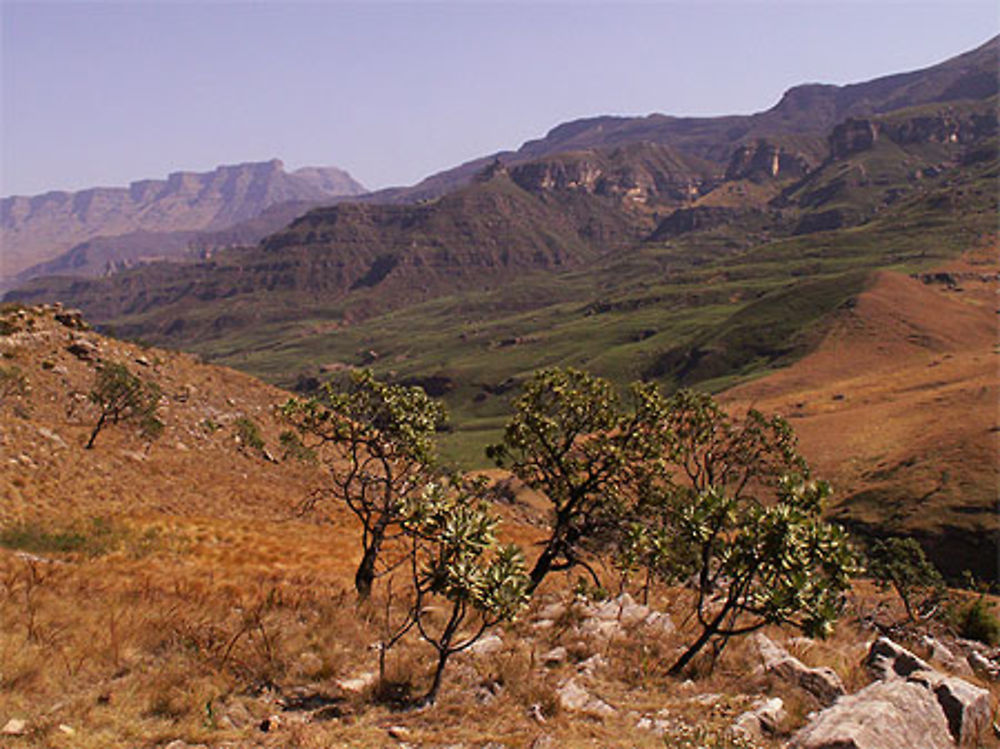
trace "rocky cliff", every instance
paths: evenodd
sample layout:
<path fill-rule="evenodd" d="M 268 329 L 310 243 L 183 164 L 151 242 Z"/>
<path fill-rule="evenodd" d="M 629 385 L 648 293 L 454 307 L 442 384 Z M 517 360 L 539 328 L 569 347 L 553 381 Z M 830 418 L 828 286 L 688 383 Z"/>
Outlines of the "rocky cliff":
<path fill-rule="evenodd" d="M 322 201 L 341 195 L 359 195 L 365 190 L 344 171 L 333 168 L 309 168 L 288 174 L 280 160 L 225 166 L 206 173 L 175 172 L 165 180 L 146 180 L 134 182 L 127 187 L 95 188 L 74 192 L 51 192 L 30 197 L 14 196 L 0 200 L 0 240 L 3 250 L 0 278 L 12 276 L 35 264 L 51 260 L 80 243 L 99 237 L 113 237 L 135 233 L 221 230 L 260 215 L 269 207 L 290 201 Z"/>

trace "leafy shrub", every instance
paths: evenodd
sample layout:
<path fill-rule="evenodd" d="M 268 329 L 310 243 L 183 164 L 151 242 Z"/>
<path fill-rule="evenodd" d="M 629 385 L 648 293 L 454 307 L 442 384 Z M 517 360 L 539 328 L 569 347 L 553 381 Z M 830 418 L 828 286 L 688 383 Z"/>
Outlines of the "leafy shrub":
<path fill-rule="evenodd" d="M 234 424 L 238 440 L 242 445 L 253 449 L 260 450 L 264 449 L 265 443 L 260 431 L 259 427 L 253 420 L 245 416 L 237 418 Z"/>
<path fill-rule="evenodd" d="M 90 400 L 102 411 L 85 448 L 91 449 L 100 431 L 107 422 L 133 421 L 137 423 L 144 437 L 151 440 L 156 438 L 163 430 L 163 423 L 155 416 L 161 395 L 159 387 L 154 383 L 145 382 L 129 371 L 125 365 L 118 363 L 107 363 L 96 373 L 94 387 L 89 394 Z"/>
<path fill-rule="evenodd" d="M 22 370 L 16 366 L 11 366 L 7 367 L 0 367 L 0 397 L 5 397 L 17 395 L 24 395 L 28 389 L 28 381 Z"/>
<path fill-rule="evenodd" d="M 88 523 L 75 527 L 56 529 L 46 528 L 36 523 L 28 522 L 10 526 L 0 530 L 0 546 L 38 554 L 73 553 L 82 553 L 92 556 L 98 556 L 108 552 L 116 541 L 116 532 L 106 518 L 92 518 Z"/>
<path fill-rule="evenodd" d="M 939 572 L 927 558 L 919 544 L 912 538 L 888 538 L 874 543 L 869 551 L 867 565 L 868 570 L 881 590 L 895 589 L 900 598 L 911 621 L 928 618 L 936 611 L 945 589 L 944 581 Z"/>
<path fill-rule="evenodd" d="M 961 637 L 982 642 L 989 645 L 1000 645 L 1000 621 L 987 602 L 984 596 L 980 596 L 972 603 L 958 610 L 955 623 L 957 629 Z"/>

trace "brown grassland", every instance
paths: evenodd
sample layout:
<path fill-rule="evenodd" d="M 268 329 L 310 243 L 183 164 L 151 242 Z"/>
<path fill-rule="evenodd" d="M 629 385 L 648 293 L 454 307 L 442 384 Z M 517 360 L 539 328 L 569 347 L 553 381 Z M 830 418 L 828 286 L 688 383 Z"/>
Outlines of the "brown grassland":
<path fill-rule="evenodd" d="M 494 652 L 458 655 L 446 674 L 442 697 L 433 709 L 395 711 L 392 696 L 421 689 L 430 675 L 430 650 L 414 639 L 389 652 L 386 689 L 349 682 L 376 670 L 377 655 L 370 647 L 385 626 L 386 587 L 380 584 L 371 603 L 358 605 L 350 585 L 359 554 L 357 521 L 341 508 L 326 505 L 324 515 L 298 513 L 298 505 L 324 480 L 318 467 L 282 456 L 275 408 L 288 394 L 231 370 L 202 364 L 192 356 L 115 341 L 56 323 L 51 310 L 6 310 L 0 347 L 0 727 L 13 717 L 26 721 L 25 735 L 0 737 L 3 747 L 154 747 L 176 742 L 234 747 L 425 746 L 754 746 L 729 734 L 728 727 L 760 694 L 783 696 L 789 715 L 778 737 L 755 744 L 776 747 L 819 703 L 762 673 L 754 646 L 736 641 L 712 670 L 703 662 L 694 682 L 672 680 L 665 671 L 689 630 L 683 590 L 654 589 L 651 605 L 672 614 L 680 633 L 652 636 L 627 628 L 609 640 L 589 641 L 573 629 L 577 609 L 568 606 L 547 629 L 537 626 L 541 606 L 570 599 L 572 580 L 548 580 L 528 613 L 501 633 L 502 643 Z M 931 491 L 947 472 L 952 481 L 982 482 L 996 476 L 998 394 L 995 283 L 975 279 L 996 271 L 994 246 L 948 270 L 961 276 L 962 292 L 884 272 L 838 320 L 817 351 L 793 367 L 736 389 L 726 396 L 735 408 L 749 404 L 788 415 L 816 472 L 852 494 L 890 479 L 928 496 L 922 510 L 963 515 L 954 490 Z M 87 398 L 98 359 L 121 362 L 162 389 L 163 435 L 147 445 L 127 423 L 105 427 L 92 450 L 82 449 L 98 414 Z M 822 643 L 788 638 L 789 633 L 770 632 L 809 665 L 832 665 L 852 691 L 868 681 L 860 662 L 873 635 L 862 620 L 884 601 L 883 619 L 900 618 L 899 607 L 860 581 L 834 637 Z M 555 688 L 595 653 L 605 664 L 580 680 L 616 711 L 607 718 L 582 717 L 561 708 Z M 530 548 L 541 533 L 541 503 L 524 492 L 500 507 L 506 537 Z M 636 727 L 642 716 L 663 717 L 664 737 Z M 558 645 L 567 648 L 566 661 L 547 666 L 541 656 Z M 81 339 L 95 347 L 80 357 L 66 348 Z M 264 448 L 252 445 L 250 422 L 257 427 Z"/>

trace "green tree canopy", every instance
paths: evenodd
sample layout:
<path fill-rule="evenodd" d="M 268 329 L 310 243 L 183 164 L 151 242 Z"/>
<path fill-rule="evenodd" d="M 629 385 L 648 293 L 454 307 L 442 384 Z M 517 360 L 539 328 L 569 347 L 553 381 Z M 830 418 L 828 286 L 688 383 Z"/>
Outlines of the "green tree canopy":
<path fill-rule="evenodd" d="M 384 544 L 400 536 L 403 504 L 407 498 L 420 493 L 435 472 L 434 432 L 445 419 L 445 409 L 418 387 L 404 387 L 379 382 L 368 370 L 353 373 L 348 389 L 340 391 L 328 382 L 318 396 L 304 400 L 292 398 L 281 408 L 282 415 L 297 430 L 305 449 L 316 455 L 329 476 L 330 485 L 322 488 L 306 503 L 307 507 L 329 496 L 344 503 L 362 524 L 362 557 L 355 575 L 355 588 L 362 597 L 369 596 L 374 579 L 394 563 L 383 564 L 382 555 Z"/>
<path fill-rule="evenodd" d="M 101 365 L 95 375 L 94 384 L 89 394 L 89 400 L 98 407 L 100 413 L 85 448 L 92 449 L 99 433 L 107 423 L 116 424 L 123 421 L 136 422 L 144 438 L 153 439 L 162 431 L 163 425 L 156 415 L 161 393 L 159 387 L 154 383 L 146 382 L 130 372 L 124 364 L 108 362 Z"/>

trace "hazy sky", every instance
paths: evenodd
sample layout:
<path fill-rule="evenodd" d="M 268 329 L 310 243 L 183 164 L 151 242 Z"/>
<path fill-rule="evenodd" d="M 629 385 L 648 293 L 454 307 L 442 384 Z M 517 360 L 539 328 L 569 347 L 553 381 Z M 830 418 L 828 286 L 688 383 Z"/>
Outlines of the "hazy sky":
<path fill-rule="evenodd" d="M 538 137 L 562 121 L 599 114 L 698 114 L 748 113 L 772 107 L 786 88 L 804 82 L 847 83 L 930 65 L 981 44 L 998 32 L 997 0 L 942 0 L 926 3 L 903 0 L 775 0 L 642 2 L 285 2 L 0 2 L 0 195 L 129 183 L 179 170 L 205 171 L 219 164 L 282 158 L 289 168 L 310 165 L 340 165 L 370 188 L 412 183 L 434 171 Z"/>

